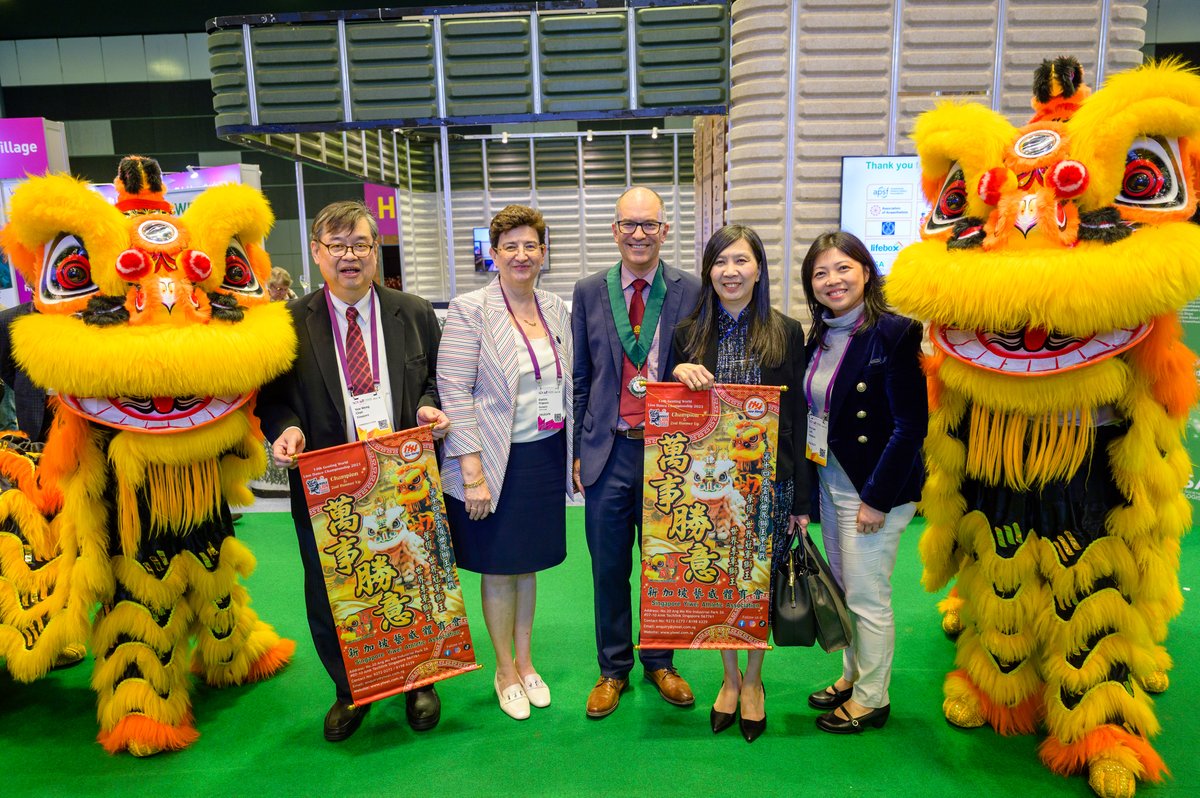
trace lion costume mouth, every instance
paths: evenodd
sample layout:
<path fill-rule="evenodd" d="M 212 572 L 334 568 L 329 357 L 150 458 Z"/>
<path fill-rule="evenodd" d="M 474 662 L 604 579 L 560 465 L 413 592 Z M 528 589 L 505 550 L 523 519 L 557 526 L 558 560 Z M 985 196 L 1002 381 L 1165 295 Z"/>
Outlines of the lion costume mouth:
<path fill-rule="evenodd" d="M 1137 325 L 1082 337 L 1068 336 L 1038 328 L 1026 327 L 1016 332 L 998 332 L 960 329 L 944 325 L 931 325 L 930 336 L 934 346 L 969 366 L 1016 376 L 1037 376 L 1068 371 L 1106 360 L 1134 346 L 1150 332 L 1152 323 Z"/>
<path fill-rule="evenodd" d="M 210 424 L 236 411 L 248 401 L 252 393 L 223 397 L 126 397 L 106 398 L 60 395 L 60 399 L 67 408 L 93 422 L 116 429 L 150 433 L 171 433 L 188 431 Z"/>

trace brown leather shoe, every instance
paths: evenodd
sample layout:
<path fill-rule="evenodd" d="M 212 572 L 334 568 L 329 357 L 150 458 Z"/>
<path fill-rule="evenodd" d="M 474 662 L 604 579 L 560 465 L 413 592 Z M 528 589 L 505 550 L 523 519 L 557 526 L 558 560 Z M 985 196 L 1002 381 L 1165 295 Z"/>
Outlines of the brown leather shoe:
<path fill-rule="evenodd" d="M 597 718 L 603 718 L 615 711 L 619 704 L 621 693 L 627 688 L 628 680 L 613 677 L 601 676 L 593 688 L 588 697 L 586 713 L 588 717 Z"/>
<path fill-rule="evenodd" d="M 687 682 L 677 672 L 672 666 L 652 671 L 646 671 L 645 676 L 646 680 L 654 684 L 664 700 L 673 705 L 685 707 L 694 705 L 694 696 Z"/>

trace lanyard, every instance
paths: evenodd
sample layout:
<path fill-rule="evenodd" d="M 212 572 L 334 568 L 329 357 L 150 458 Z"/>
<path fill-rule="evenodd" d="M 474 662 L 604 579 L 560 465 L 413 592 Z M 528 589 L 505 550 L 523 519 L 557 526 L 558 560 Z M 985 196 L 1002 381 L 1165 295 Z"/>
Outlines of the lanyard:
<path fill-rule="evenodd" d="M 520 321 L 515 317 L 502 285 L 497 279 L 497 284 L 504 300 L 507 309 L 514 322 L 525 344 L 532 363 L 536 382 L 541 382 L 541 370 L 530 340 L 523 330 Z M 534 297 L 535 308 L 549 339 L 552 337 L 535 292 Z M 552 339 L 549 342 L 554 355 L 557 379 L 562 381 L 562 369 L 557 350 Z"/>
<path fill-rule="evenodd" d="M 336 347 L 344 379 L 348 377 L 348 369 L 345 351 L 344 337 L 338 329 L 336 311 L 327 286 L 324 290 L 328 310 L 333 328 Z M 374 291 L 372 287 L 371 292 L 371 314 L 368 323 L 371 333 L 371 358 L 372 378 L 376 388 L 380 383 L 377 330 L 375 322 L 376 305 Z M 357 320 L 353 323 L 358 324 Z"/>
<path fill-rule="evenodd" d="M 824 415 L 827 419 L 830 414 L 830 406 L 832 391 L 843 363 L 853 337 L 861 326 L 864 319 L 860 318 L 851 331 L 846 346 L 843 350 L 827 385 L 824 400 Z M 806 399 L 809 407 L 815 409 L 813 401 L 812 386 L 813 379 L 818 370 L 822 355 L 824 350 L 818 342 L 816 354 L 809 371 L 805 389 Z"/>

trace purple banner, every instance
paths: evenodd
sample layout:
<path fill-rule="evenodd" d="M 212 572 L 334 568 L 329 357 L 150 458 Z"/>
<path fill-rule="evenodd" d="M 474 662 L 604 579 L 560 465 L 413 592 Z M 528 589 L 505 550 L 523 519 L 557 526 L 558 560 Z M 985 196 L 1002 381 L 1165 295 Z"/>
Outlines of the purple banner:
<path fill-rule="evenodd" d="M 399 236 L 398 211 L 395 187 L 369 184 L 364 184 L 364 202 L 378 221 L 380 235 L 385 236 Z"/>
<path fill-rule="evenodd" d="M 49 168 L 43 118 L 0 118 L 0 178 L 24 178 L 27 174 L 40 175 L 46 173 Z"/>

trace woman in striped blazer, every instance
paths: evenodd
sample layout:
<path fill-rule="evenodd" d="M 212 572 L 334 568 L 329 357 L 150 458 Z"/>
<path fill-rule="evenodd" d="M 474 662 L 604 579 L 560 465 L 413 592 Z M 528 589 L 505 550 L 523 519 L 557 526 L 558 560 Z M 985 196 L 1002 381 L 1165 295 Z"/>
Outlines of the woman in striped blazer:
<path fill-rule="evenodd" d="M 572 491 L 572 347 L 569 312 L 560 298 L 534 287 L 545 257 L 545 222 L 538 210 L 511 204 L 494 217 L 490 226 L 491 251 L 500 277 L 484 288 L 452 299 L 438 352 L 437 381 L 442 407 L 453 423 L 444 445 L 443 484 L 458 566 L 480 573 L 484 617 L 496 654 L 495 690 L 502 710 L 515 719 L 528 718 L 531 706 L 548 707 L 551 693 L 532 664 L 531 639 L 536 593 L 536 573 L 565 560 L 565 494 Z"/>

